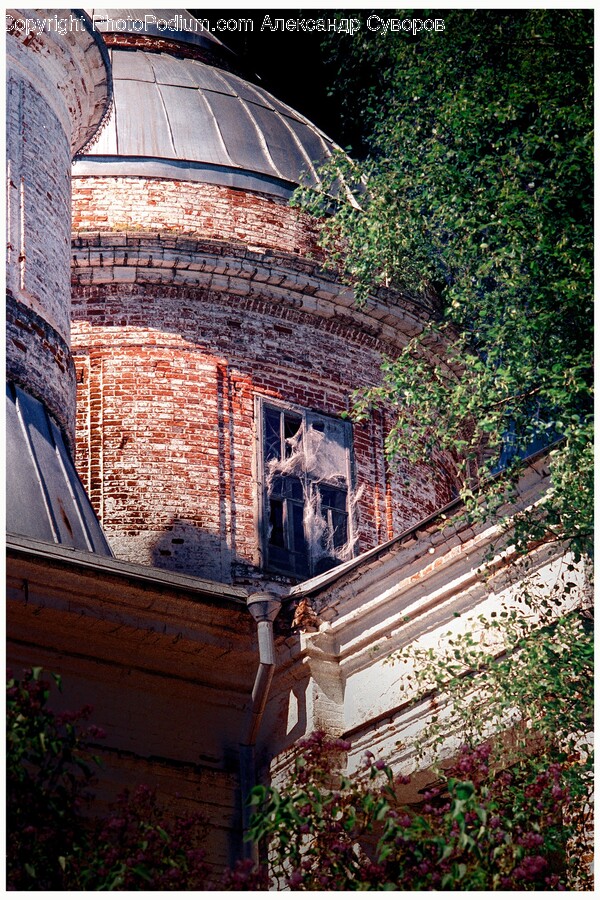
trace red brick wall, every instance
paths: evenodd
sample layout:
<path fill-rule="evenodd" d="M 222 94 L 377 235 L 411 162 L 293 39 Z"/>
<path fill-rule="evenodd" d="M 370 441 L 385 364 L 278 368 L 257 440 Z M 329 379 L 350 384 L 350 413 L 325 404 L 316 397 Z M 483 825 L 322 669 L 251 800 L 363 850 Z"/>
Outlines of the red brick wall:
<path fill-rule="evenodd" d="M 77 447 L 78 468 L 116 554 L 131 560 L 189 572 L 224 581 L 252 577 L 259 562 L 254 472 L 254 395 L 269 396 L 335 416 L 347 409 L 350 391 L 377 379 L 380 352 L 328 330 L 328 322 L 295 310 L 284 310 L 267 301 L 241 301 L 218 292 L 136 285 L 113 285 L 75 289 L 73 305 L 73 349 L 79 382 Z M 359 503 L 360 547 L 364 550 L 407 528 L 449 500 L 452 491 L 445 478 L 417 472 L 408 486 L 403 479 L 386 475 L 382 451 L 382 424 L 380 420 L 354 429 L 357 487 L 365 486 Z"/>
<path fill-rule="evenodd" d="M 188 234 L 305 255 L 323 256 L 316 243 L 316 228 L 307 216 L 301 215 L 284 201 L 215 185 L 133 177 L 75 177 L 72 182 L 73 196 L 73 230 L 79 232 L 153 230 L 162 234 Z"/>

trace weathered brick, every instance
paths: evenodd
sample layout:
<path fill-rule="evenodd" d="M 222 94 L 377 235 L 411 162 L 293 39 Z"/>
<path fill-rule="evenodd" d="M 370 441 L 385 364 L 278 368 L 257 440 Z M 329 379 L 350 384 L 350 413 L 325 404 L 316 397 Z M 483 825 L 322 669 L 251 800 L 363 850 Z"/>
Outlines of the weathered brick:
<path fill-rule="evenodd" d="M 353 340 L 352 329 L 326 330 L 327 320 L 269 302 L 238 299 L 225 291 L 201 290 L 183 286 L 120 283 L 89 288 L 76 284 L 73 295 L 73 347 L 77 362 L 101 358 L 102 366 L 79 386 L 78 462 L 82 478 L 90 477 L 89 457 L 101 457 L 104 481 L 89 490 L 115 550 L 130 559 L 229 581 L 243 568 L 243 578 L 258 577 L 258 533 L 256 521 L 256 485 L 253 479 L 254 433 L 254 396 L 258 393 L 335 416 L 346 410 L 351 390 L 377 380 L 381 353 Z M 354 427 L 357 487 L 364 486 L 358 507 L 361 549 L 367 549 L 409 526 L 450 499 L 452 485 L 441 475 L 423 479 L 423 471 L 413 473 L 408 487 L 402 478 L 388 476 L 382 457 L 383 422 Z M 166 548 L 162 537 L 177 527 L 181 542 Z"/>

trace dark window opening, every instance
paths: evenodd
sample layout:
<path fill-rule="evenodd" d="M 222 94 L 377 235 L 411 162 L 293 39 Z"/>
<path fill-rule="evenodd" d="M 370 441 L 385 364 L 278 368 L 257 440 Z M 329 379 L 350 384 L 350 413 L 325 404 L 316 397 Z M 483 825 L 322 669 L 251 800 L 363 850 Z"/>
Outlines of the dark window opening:
<path fill-rule="evenodd" d="M 285 408 L 259 401 L 261 420 L 261 448 L 259 470 L 263 486 L 262 496 L 263 548 L 266 569 L 302 579 L 326 571 L 354 554 L 350 508 L 352 472 L 350 423 L 304 411 Z"/>

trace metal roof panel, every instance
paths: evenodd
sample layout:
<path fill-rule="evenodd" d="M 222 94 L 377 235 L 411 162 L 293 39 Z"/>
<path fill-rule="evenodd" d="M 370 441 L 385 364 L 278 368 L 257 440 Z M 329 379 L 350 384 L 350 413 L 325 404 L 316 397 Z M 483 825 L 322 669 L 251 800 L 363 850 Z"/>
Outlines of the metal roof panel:
<path fill-rule="evenodd" d="M 44 404 L 17 386 L 8 384 L 7 389 L 7 496 L 7 528 L 14 533 L 111 556 L 110 549 L 79 479 L 59 428 L 49 416 Z"/>
<path fill-rule="evenodd" d="M 56 453 L 60 461 L 65 487 L 60 489 L 66 501 L 72 500 L 69 510 L 72 526 L 76 540 L 76 546 L 87 544 L 89 549 L 97 551 L 99 547 L 103 549 L 107 546 L 105 537 L 97 519 L 91 507 L 90 502 L 75 469 L 70 455 L 63 440 L 57 424 L 49 418 Z M 68 543 L 71 535 L 60 542 Z"/>
<path fill-rule="evenodd" d="M 155 78 L 154 71 L 147 54 L 143 52 L 132 50 L 121 49 L 117 51 L 112 50 L 111 55 L 113 77 L 113 81 L 130 80 L 144 82 L 155 82 Z"/>
<path fill-rule="evenodd" d="M 303 172 L 310 169 L 309 159 L 305 156 L 287 127 L 286 123 L 279 114 L 260 106 L 253 105 L 252 112 L 254 118 L 263 135 L 274 163 L 283 178 L 292 181 L 297 182 Z"/>
<path fill-rule="evenodd" d="M 243 99 L 269 109 L 274 109 L 273 105 L 270 101 L 270 97 L 268 93 L 259 89 L 250 83 L 232 73 L 222 71 L 220 74 L 231 88 L 232 92 Z"/>
<path fill-rule="evenodd" d="M 180 61 L 185 65 L 187 73 L 195 82 L 199 88 L 209 91 L 235 96 L 236 92 L 228 82 L 224 78 L 225 73 L 205 64 L 195 60 Z"/>
<path fill-rule="evenodd" d="M 162 84 L 159 88 L 168 117 L 170 131 L 173 137 L 174 151 L 171 155 L 177 159 L 194 160 L 217 164 L 231 165 L 232 161 L 217 118 L 207 96 L 196 89 L 178 87 Z M 155 157 L 168 154 L 155 153 Z"/>
<path fill-rule="evenodd" d="M 23 423 L 15 401 L 7 384 L 7 396 L 5 425 L 6 445 L 6 526 L 8 531 L 37 537 L 50 542 L 55 542 L 55 534 L 49 514 L 38 470 L 33 457 L 28 447 L 27 437 L 23 430 Z"/>
<path fill-rule="evenodd" d="M 330 156 L 334 145 L 311 123 L 262 89 L 234 75 L 199 61 L 163 52 L 112 48 L 113 65 L 118 75 L 114 83 L 114 111 L 98 139 L 76 163 L 74 172 L 81 171 L 82 160 L 110 158 L 110 174 L 118 174 L 115 157 L 121 157 L 131 173 L 131 162 L 135 160 L 136 174 L 145 175 L 144 159 L 149 173 L 156 170 L 157 160 L 185 162 L 195 167 L 193 180 L 201 180 L 202 166 L 222 166 L 230 181 L 232 168 L 281 181 L 291 185 L 299 183 L 303 174 L 311 184 L 317 183 L 316 167 Z M 214 183 L 214 172 L 209 179 Z"/>
<path fill-rule="evenodd" d="M 146 56 L 149 64 L 154 74 L 154 79 L 158 84 L 165 85 L 170 85 L 196 88 L 197 84 L 190 71 L 190 66 L 185 65 L 184 61 L 169 54 L 165 53 L 147 53 Z"/>
<path fill-rule="evenodd" d="M 250 115 L 244 103 L 239 99 L 220 94 L 208 94 L 204 95 L 210 104 L 223 137 L 229 155 L 234 165 L 278 177 L 284 177 L 277 167 L 273 165 L 269 147 L 263 131 L 258 125 L 255 118 Z"/>
<path fill-rule="evenodd" d="M 165 108 L 159 88 L 153 83 L 125 80 L 119 82 L 115 94 L 117 149 L 119 155 L 155 156 L 168 158 L 176 156 Z"/>
<path fill-rule="evenodd" d="M 319 132 L 310 127 L 301 120 L 286 118 L 285 121 L 288 127 L 293 131 L 302 147 L 304 152 L 309 158 L 312 164 L 311 168 L 319 165 L 325 162 L 332 154 L 334 147 L 332 142 L 327 143 L 323 138 Z"/>

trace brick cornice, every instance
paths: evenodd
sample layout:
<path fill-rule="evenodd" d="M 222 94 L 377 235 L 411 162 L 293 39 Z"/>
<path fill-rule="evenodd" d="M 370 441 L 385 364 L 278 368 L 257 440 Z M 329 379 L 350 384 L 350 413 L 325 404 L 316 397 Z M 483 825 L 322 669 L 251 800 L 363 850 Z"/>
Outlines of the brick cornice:
<path fill-rule="evenodd" d="M 362 307 L 357 307 L 353 292 L 316 262 L 290 253 L 250 248 L 221 241 L 135 231 L 126 233 L 79 233 L 74 235 L 72 245 L 72 286 L 77 290 L 100 285 L 138 285 L 174 288 L 193 291 L 217 291 L 246 301 L 266 301 L 281 309 L 291 309 L 327 320 L 339 328 L 358 331 L 361 338 L 375 345 L 401 347 L 433 318 L 432 311 L 412 296 L 384 289 L 372 295 Z M 430 346 L 430 360 L 438 364 L 445 364 L 441 346 Z"/>

